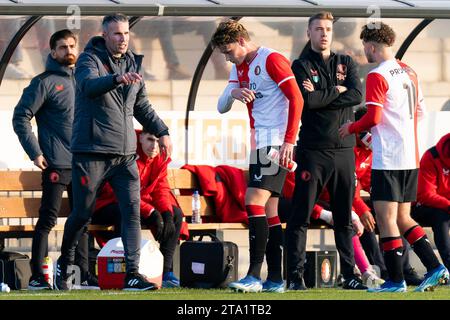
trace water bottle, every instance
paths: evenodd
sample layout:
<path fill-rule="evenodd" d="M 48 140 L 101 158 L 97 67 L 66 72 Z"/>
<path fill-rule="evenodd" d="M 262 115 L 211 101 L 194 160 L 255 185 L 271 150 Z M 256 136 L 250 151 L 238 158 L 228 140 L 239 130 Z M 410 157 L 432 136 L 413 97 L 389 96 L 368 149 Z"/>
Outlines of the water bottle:
<path fill-rule="evenodd" d="M 0 292 L 2 292 L 9 293 L 10 291 L 10 290 L 9 286 L 5 283 L 1 282 L 3 283 L 0 283 Z"/>
<path fill-rule="evenodd" d="M 200 202 L 200 196 L 198 191 L 196 190 L 195 190 L 192 197 L 192 223 L 202 223 L 202 220 L 200 214 L 201 205 Z"/>
<path fill-rule="evenodd" d="M 51 258 L 51 257 L 48 256 L 44 258 L 42 266 L 44 277 L 47 283 L 49 283 L 53 288 L 53 262 Z"/>
<path fill-rule="evenodd" d="M 286 166 L 282 166 L 279 162 L 279 152 L 277 149 L 273 148 L 272 147 L 266 157 L 267 159 L 285 169 L 291 172 L 295 171 L 297 167 L 297 163 L 296 162 L 292 160 L 288 163 L 287 168 Z"/>

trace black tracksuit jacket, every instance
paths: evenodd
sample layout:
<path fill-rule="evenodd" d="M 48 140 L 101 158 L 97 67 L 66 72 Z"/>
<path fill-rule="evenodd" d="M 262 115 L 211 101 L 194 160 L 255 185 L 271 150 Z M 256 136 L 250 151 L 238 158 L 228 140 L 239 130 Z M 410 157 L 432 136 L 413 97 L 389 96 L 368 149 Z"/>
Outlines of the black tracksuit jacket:
<path fill-rule="evenodd" d="M 342 140 L 337 132 L 341 125 L 349 121 L 354 121 L 354 117 L 352 107 L 361 103 L 362 96 L 361 85 L 358 75 L 356 65 L 350 56 L 332 53 L 326 64 L 321 55 L 309 49 L 292 63 L 292 69 L 303 96 L 304 102 L 298 146 L 299 149 L 337 149 L 355 147 L 355 137 L 351 135 Z M 303 88 L 302 82 L 308 79 L 313 83 L 315 91 L 309 92 Z M 336 88 L 337 84 L 347 87 L 348 91 L 340 95 Z"/>

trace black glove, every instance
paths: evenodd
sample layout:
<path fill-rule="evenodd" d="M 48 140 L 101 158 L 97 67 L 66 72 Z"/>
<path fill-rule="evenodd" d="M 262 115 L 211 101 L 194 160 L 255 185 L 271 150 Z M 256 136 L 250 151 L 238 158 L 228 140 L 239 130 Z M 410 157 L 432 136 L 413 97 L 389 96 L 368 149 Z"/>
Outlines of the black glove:
<path fill-rule="evenodd" d="M 160 212 L 156 210 L 154 210 L 148 217 L 144 218 L 141 219 L 141 224 L 145 225 L 146 226 L 151 227 L 152 232 L 156 241 L 162 240 L 161 239 L 163 235 L 164 226 L 164 222 Z"/>
<path fill-rule="evenodd" d="M 172 213 L 170 211 L 166 211 L 161 214 L 161 215 L 164 222 L 164 228 L 162 238 L 164 240 L 166 240 L 172 237 L 175 233 L 176 229 L 174 224 L 173 217 Z"/>

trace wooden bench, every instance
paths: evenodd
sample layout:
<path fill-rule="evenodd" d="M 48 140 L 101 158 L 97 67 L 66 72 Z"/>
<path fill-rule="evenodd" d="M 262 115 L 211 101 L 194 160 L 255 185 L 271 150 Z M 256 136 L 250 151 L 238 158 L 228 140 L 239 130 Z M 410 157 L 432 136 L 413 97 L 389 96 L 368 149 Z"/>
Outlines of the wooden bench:
<path fill-rule="evenodd" d="M 41 199 L 41 171 L 0 171 L 0 219 L 7 219 L 3 225 L 0 225 L 0 239 L 32 237 L 34 229 L 34 224 L 30 222 L 24 223 L 22 219 L 27 218 L 38 218 Z M 190 222 L 191 214 L 192 216 L 191 203 L 192 199 L 191 195 L 194 190 L 199 188 L 198 182 L 195 176 L 188 171 L 183 169 L 169 169 L 168 174 L 168 181 L 186 217 L 186 221 Z M 198 232 L 214 232 L 219 229 L 246 229 L 246 225 L 241 223 L 213 223 L 189 224 L 189 228 L 194 234 Z M 213 199 L 207 197 L 201 196 L 201 213 L 202 219 L 212 216 L 215 212 Z M 62 202 L 59 217 L 63 218 L 68 217 L 70 211 L 68 198 L 64 197 Z M 90 225 L 89 230 L 113 230 L 113 226 L 95 225 Z M 64 224 L 57 224 L 52 231 L 62 231 L 64 228 Z"/>
<path fill-rule="evenodd" d="M 8 219 L 6 224 L 0 226 L 0 247 L 4 238 L 19 238 L 32 237 L 34 229 L 34 224 L 29 222 L 24 223 L 22 218 L 38 218 L 41 199 L 41 171 L 0 171 L 0 219 L 4 218 Z M 192 213 L 191 204 L 193 191 L 200 189 L 198 180 L 194 174 L 184 169 L 168 169 L 168 178 L 169 184 L 177 199 L 188 223 L 191 236 L 208 232 L 216 234 L 217 230 L 244 230 L 248 228 L 244 223 L 210 223 L 194 224 L 190 223 Z M 203 220 L 209 221 L 209 218 L 215 214 L 214 199 L 200 195 L 201 205 L 201 215 Z M 70 213 L 69 203 L 68 198 L 63 198 L 59 217 L 66 218 Z M 89 230 L 113 230 L 113 226 L 97 225 L 90 225 Z M 63 231 L 65 225 L 61 224 L 57 224 L 52 231 Z M 326 225 L 315 225 L 314 223 L 313 228 L 326 228 Z"/>

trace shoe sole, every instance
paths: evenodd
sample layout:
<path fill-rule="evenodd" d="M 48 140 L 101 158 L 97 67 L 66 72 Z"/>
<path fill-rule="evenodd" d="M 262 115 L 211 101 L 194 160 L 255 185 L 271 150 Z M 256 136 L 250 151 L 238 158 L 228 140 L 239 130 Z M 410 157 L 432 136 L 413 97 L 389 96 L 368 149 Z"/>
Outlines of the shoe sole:
<path fill-rule="evenodd" d="M 407 289 L 403 288 L 396 289 L 392 291 L 392 290 L 374 290 L 371 288 L 370 287 L 367 291 L 367 292 L 372 293 L 402 293 L 407 292 Z"/>
<path fill-rule="evenodd" d="M 152 291 L 159 290 L 157 289 L 159 288 L 151 286 L 153 287 L 141 288 L 142 289 L 134 288 L 124 288 L 123 291 Z"/>
<path fill-rule="evenodd" d="M 253 289 L 252 288 L 238 287 L 230 286 L 229 288 L 234 291 L 236 292 L 249 293 L 258 293 L 262 292 L 262 285 L 261 288 Z"/>
<path fill-rule="evenodd" d="M 175 284 L 170 282 L 164 282 L 163 280 L 162 287 L 163 288 L 179 288 L 180 286 L 179 284 Z"/>
<path fill-rule="evenodd" d="M 285 291 L 284 287 L 283 289 L 276 289 L 272 290 L 268 289 L 264 289 L 260 292 L 267 293 L 284 293 Z"/>
<path fill-rule="evenodd" d="M 100 287 L 96 286 L 88 286 L 74 285 L 72 288 L 72 290 L 100 290 Z"/>
<path fill-rule="evenodd" d="M 430 292 L 434 291 L 436 287 L 440 285 L 444 285 L 448 282 L 449 278 L 449 274 L 447 272 L 443 272 L 439 278 L 438 277 L 437 283 L 433 284 L 431 284 L 422 289 L 423 288 L 419 288 L 419 287 L 414 290 L 414 292 L 426 292 L 430 291 Z"/>
<path fill-rule="evenodd" d="M 46 290 L 52 290 L 52 288 L 46 287 L 40 287 L 28 286 L 27 290 L 33 291 Z"/>

